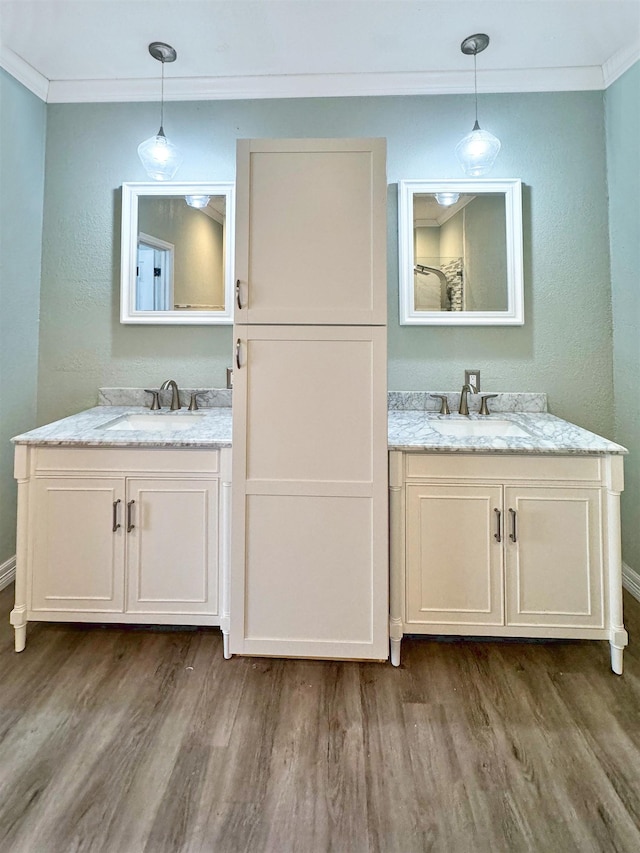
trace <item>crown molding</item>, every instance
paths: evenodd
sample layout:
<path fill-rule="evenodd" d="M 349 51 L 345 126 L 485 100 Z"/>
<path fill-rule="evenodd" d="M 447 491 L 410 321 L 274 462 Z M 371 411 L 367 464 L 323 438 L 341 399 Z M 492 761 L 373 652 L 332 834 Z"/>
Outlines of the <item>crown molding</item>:
<path fill-rule="evenodd" d="M 633 65 L 640 60 L 640 44 L 636 43 L 618 51 L 609 58 L 602 66 L 604 86 L 606 89 L 621 76 L 626 71 Z"/>
<path fill-rule="evenodd" d="M 250 99 L 427 95 L 473 93 L 473 85 L 467 72 L 364 73 L 183 78 L 165 79 L 165 101 Z M 602 70 L 600 66 L 581 67 L 500 71 L 487 71 L 478 75 L 478 91 L 486 93 L 549 92 L 604 89 Z M 48 103 L 116 102 L 159 101 L 158 80 L 120 79 L 114 80 L 50 81 Z"/>
<path fill-rule="evenodd" d="M 10 49 L 4 45 L 0 45 L 0 66 L 25 87 L 42 100 L 47 102 L 49 89 L 49 81 L 39 72 L 21 58 Z"/>
<path fill-rule="evenodd" d="M 165 81 L 165 100 L 170 101 L 385 96 L 468 94 L 474 92 L 468 72 L 398 72 L 394 73 L 367 73 L 241 76 L 189 78 L 171 78 Z M 640 58 L 640 44 L 616 52 L 602 67 L 596 66 L 496 71 L 485 71 L 478 74 L 478 91 L 483 93 L 549 92 L 604 90 Z M 82 80 L 48 80 L 9 48 L 0 45 L 0 66 L 43 101 L 53 103 L 153 102 L 158 100 L 158 80 L 152 79 Z"/>

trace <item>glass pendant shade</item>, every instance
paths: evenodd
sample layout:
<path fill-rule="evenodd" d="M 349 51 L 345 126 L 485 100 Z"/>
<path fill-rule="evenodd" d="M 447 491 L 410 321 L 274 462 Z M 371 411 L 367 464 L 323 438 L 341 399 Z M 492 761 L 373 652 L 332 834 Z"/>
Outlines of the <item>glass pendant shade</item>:
<path fill-rule="evenodd" d="M 185 200 L 188 205 L 198 209 L 203 209 L 208 205 L 210 200 L 210 196 L 206 195 L 185 195 Z"/>
<path fill-rule="evenodd" d="M 456 203 L 459 199 L 461 193 L 455 192 L 440 192 L 435 194 L 435 197 L 438 204 L 442 206 L 449 206 Z"/>
<path fill-rule="evenodd" d="M 463 169 L 467 175 L 475 177 L 485 174 L 491 169 L 501 148 L 500 140 L 489 132 L 480 128 L 476 119 L 473 130 L 459 142 L 455 149 L 456 155 Z"/>
<path fill-rule="evenodd" d="M 182 161 L 182 157 L 178 149 L 165 135 L 162 127 L 159 128 L 158 134 L 142 142 L 138 147 L 138 155 L 147 174 L 154 180 L 165 181 L 172 180 Z"/>

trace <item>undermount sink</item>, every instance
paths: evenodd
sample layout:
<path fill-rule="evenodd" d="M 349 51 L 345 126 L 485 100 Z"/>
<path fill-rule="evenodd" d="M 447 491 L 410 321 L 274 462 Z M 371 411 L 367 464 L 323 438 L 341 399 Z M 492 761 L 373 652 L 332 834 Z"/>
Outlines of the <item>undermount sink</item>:
<path fill-rule="evenodd" d="M 495 419 L 486 421 L 474 420 L 450 420 L 430 421 L 430 426 L 436 431 L 442 435 L 456 437 L 531 437 L 528 432 L 512 421 Z"/>
<path fill-rule="evenodd" d="M 182 413 L 152 414 L 125 414 L 99 428 L 109 430 L 148 431 L 172 431 L 189 429 L 201 422 L 204 416 L 187 412 Z"/>

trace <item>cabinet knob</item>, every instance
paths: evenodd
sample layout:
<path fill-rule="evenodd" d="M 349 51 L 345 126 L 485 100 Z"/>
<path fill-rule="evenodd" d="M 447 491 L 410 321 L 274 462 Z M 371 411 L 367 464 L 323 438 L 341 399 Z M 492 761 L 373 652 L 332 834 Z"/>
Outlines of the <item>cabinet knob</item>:
<path fill-rule="evenodd" d="M 241 342 L 240 338 L 238 338 L 236 343 L 235 354 L 236 365 L 239 370 L 241 368 L 240 355 L 241 346 Z"/>
<path fill-rule="evenodd" d="M 238 309 L 242 309 L 241 297 L 240 292 L 240 279 L 236 279 L 236 297 L 237 305 Z"/>
<path fill-rule="evenodd" d="M 118 506 L 122 500 L 118 499 L 113 502 L 112 513 L 112 532 L 116 532 L 121 526 L 117 521 L 118 511 Z"/>
<path fill-rule="evenodd" d="M 511 521 L 511 532 L 509 536 L 510 542 L 517 542 L 517 514 L 515 509 L 509 508 L 509 510 Z"/>

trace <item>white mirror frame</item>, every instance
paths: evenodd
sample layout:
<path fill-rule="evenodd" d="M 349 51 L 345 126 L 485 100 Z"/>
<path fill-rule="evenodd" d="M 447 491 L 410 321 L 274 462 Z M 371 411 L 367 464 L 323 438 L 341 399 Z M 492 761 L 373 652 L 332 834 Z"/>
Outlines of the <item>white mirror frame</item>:
<path fill-rule="evenodd" d="M 124 324 L 189 325 L 233 324 L 234 264 L 235 239 L 234 235 L 235 217 L 235 184 L 228 182 L 194 182 L 186 183 L 164 182 L 131 182 L 122 184 L 121 276 L 120 305 L 120 322 Z M 186 310 L 158 311 L 140 311 L 135 308 L 135 289 L 138 243 L 138 198 L 149 196 L 173 196 L 178 197 L 188 195 L 226 196 L 224 295 L 226 308 L 222 311 L 190 311 Z"/>
<path fill-rule="evenodd" d="M 470 179 L 466 180 L 399 180 L 398 219 L 399 265 L 399 321 L 401 325 L 456 325 L 469 326 L 492 325 L 524 325 L 523 249 L 522 228 L 522 182 L 518 179 Z M 457 192 L 463 194 L 504 194 L 505 198 L 508 307 L 506 311 L 464 311 L 458 312 L 416 311 L 414 305 L 414 239 L 413 198 L 415 194 L 434 194 L 438 192 Z"/>

